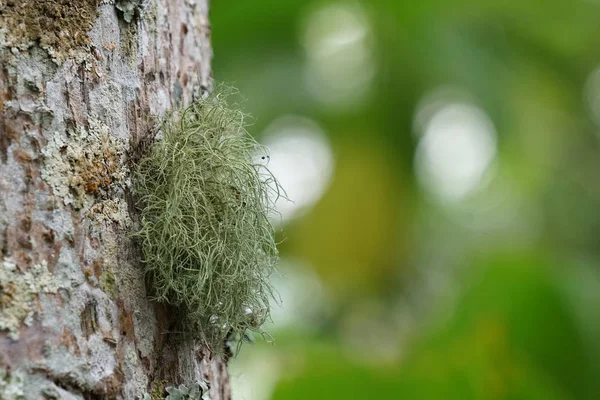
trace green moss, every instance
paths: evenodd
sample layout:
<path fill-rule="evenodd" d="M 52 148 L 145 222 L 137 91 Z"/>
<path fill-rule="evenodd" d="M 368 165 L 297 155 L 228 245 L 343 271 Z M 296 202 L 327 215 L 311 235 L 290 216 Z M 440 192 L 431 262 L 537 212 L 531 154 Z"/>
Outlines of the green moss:
<path fill-rule="evenodd" d="M 141 241 L 146 272 L 151 281 L 154 299 L 176 306 L 180 313 L 180 329 L 205 343 L 215 351 L 222 351 L 228 333 L 243 333 L 248 329 L 257 330 L 269 316 L 269 302 L 273 293 L 269 277 L 279 259 L 268 215 L 273 211 L 272 192 L 278 193 L 279 187 L 264 165 L 253 162 L 253 158 L 266 152 L 244 129 L 244 114 L 227 104 L 227 89 L 219 88 L 207 98 L 196 102 L 184 110 L 169 115 L 162 125 L 162 136 L 139 161 L 134 177 L 134 185 L 141 209 L 141 229 L 136 233 Z"/>
<path fill-rule="evenodd" d="M 86 48 L 90 45 L 91 41 L 87 33 L 92 27 L 97 15 L 97 0 L 7 0 L 0 3 L 0 20 L 6 29 L 6 45 L 20 49 L 27 49 L 35 42 L 48 51 L 55 61 L 62 62 L 70 53 L 79 48 Z"/>
<path fill-rule="evenodd" d="M 111 299 L 115 299 L 116 295 L 116 281 L 114 275 L 110 269 L 105 269 L 100 276 L 99 283 L 100 287 Z"/>
<path fill-rule="evenodd" d="M 161 381 L 153 383 L 151 392 L 149 396 L 151 400 L 163 400 L 163 393 L 168 382 L 165 380 L 161 380 Z"/>
<path fill-rule="evenodd" d="M 121 31 L 120 40 L 120 47 L 122 56 L 126 59 L 131 67 L 135 67 L 137 62 L 138 50 L 137 24 L 134 24 L 122 21 L 119 21 L 120 33 Z"/>

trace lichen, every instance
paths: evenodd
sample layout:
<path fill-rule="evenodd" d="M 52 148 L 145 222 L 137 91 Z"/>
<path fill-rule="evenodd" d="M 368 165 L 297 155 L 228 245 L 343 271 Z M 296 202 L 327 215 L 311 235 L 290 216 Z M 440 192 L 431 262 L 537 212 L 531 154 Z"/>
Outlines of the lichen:
<path fill-rule="evenodd" d="M 24 377 L 22 371 L 10 372 L 3 368 L 0 368 L 0 393 L 3 400 L 25 400 L 24 385 Z"/>
<path fill-rule="evenodd" d="M 120 52 L 122 57 L 127 60 L 130 67 L 135 67 L 138 59 L 138 47 L 137 24 L 122 23 L 120 25 Z"/>
<path fill-rule="evenodd" d="M 125 137 L 126 127 L 125 114 L 123 111 L 123 105 L 126 101 L 123 96 L 123 85 L 111 80 L 99 84 L 95 89 L 91 90 L 89 94 L 90 100 L 93 105 L 94 122 L 98 125 L 104 124 L 111 127 L 116 136 L 121 137 Z"/>
<path fill-rule="evenodd" d="M 87 359 L 75 353 L 65 344 L 54 345 L 47 342 L 42 347 L 42 351 L 45 358 L 43 363 L 31 363 L 31 368 L 44 374 L 60 387 L 64 387 L 71 388 L 84 393 L 93 393 L 99 377 L 94 375 L 94 370 L 100 370 L 107 375 L 113 367 L 112 362 L 107 362 L 110 358 L 104 359 L 105 364 L 101 365 L 93 359 Z"/>
<path fill-rule="evenodd" d="M 111 270 L 107 267 L 102 273 L 100 277 L 99 282 L 100 287 L 110 298 L 115 299 L 116 295 L 116 280 L 114 275 Z"/>
<path fill-rule="evenodd" d="M 131 23 L 135 15 L 140 12 L 141 5 L 143 0 L 115 0 L 115 7 L 122 12 L 123 18 L 126 22 Z"/>
<path fill-rule="evenodd" d="M 111 200 L 115 190 L 115 185 L 124 187 L 128 185 L 126 168 L 124 166 L 124 159 L 127 146 L 126 142 L 111 135 L 108 126 L 101 123 L 94 116 L 88 120 L 89 127 L 87 131 L 81 128 L 67 133 L 55 133 L 42 151 L 44 158 L 45 165 L 42 171 L 42 177 L 52 188 L 53 194 L 63 199 L 64 205 L 72 205 L 76 210 L 91 206 L 96 201 Z M 112 202 L 103 204 L 90 211 L 95 215 L 106 215 L 122 225 L 127 223 L 123 210 L 127 207 L 121 202 L 112 200 Z"/>
<path fill-rule="evenodd" d="M 92 27 L 97 15 L 98 0 L 6 0 L 0 3 L 0 25 L 4 30 L 4 45 L 10 47 L 14 54 L 28 49 L 36 43 L 42 48 L 46 50 L 58 65 L 68 58 L 77 58 L 77 52 L 89 52 L 91 41 L 87 34 Z"/>
<path fill-rule="evenodd" d="M 124 229 L 131 226 L 132 222 L 127 210 L 127 205 L 124 199 L 121 198 L 117 199 L 110 199 L 104 200 L 91 206 L 88 215 L 92 221 L 99 222 L 115 222 L 120 228 Z"/>
<path fill-rule="evenodd" d="M 4 330 L 8 331 L 8 337 L 14 340 L 18 340 L 19 336 L 19 332 L 22 325 L 30 326 L 32 322 L 36 310 L 35 301 L 39 293 L 56 293 L 58 286 L 53 276 L 47 269 L 47 264 L 45 260 L 26 271 L 22 272 L 11 259 L 4 259 L 0 271 L 0 330 Z"/>
<path fill-rule="evenodd" d="M 145 399 L 149 397 L 152 400 L 162 400 L 164 396 L 163 395 L 165 388 L 168 383 L 166 380 L 160 380 L 162 381 L 157 381 L 153 382 L 151 386 L 152 386 L 150 393 L 151 394 L 146 394 L 142 397 Z"/>
<path fill-rule="evenodd" d="M 219 87 L 208 98 L 194 102 L 190 107 L 167 117 L 162 125 L 162 136 L 139 162 L 134 177 L 134 186 L 141 212 L 141 228 L 136 235 L 141 240 L 145 270 L 152 283 L 151 292 L 156 300 L 175 306 L 179 311 L 180 329 L 218 352 L 223 351 L 225 338 L 232 332 L 243 333 L 248 329 L 257 330 L 269 316 L 269 303 L 273 293 L 269 278 L 279 258 L 269 217 L 273 209 L 273 193 L 278 193 L 279 186 L 264 165 L 253 162 L 253 157 L 267 151 L 255 142 L 244 129 L 244 114 L 227 102 L 227 90 Z"/>
<path fill-rule="evenodd" d="M 3 203 L 4 202 L 0 202 L 0 254 L 4 254 L 4 248 L 5 242 L 7 223 L 5 216 L 6 214 L 5 207 Z"/>
<path fill-rule="evenodd" d="M 179 387 L 171 386 L 165 386 L 165 381 L 161 381 L 158 385 L 154 385 L 151 394 L 145 393 L 142 398 L 142 400 L 210 400 L 208 385 L 204 382 L 197 384 L 186 385 L 182 383 Z"/>

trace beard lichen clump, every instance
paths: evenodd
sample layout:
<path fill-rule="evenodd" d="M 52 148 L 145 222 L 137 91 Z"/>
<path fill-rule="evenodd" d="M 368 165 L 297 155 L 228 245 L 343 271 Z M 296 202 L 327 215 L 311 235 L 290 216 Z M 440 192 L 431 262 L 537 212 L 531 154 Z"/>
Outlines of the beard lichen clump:
<path fill-rule="evenodd" d="M 273 292 L 269 278 L 279 258 L 269 215 L 273 210 L 274 202 L 271 195 L 279 192 L 279 186 L 263 164 L 252 161 L 260 154 L 265 160 L 265 150 L 244 129 L 244 113 L 227 104 L 227 91 L 220 88 L 204 99 L 196 101 L 185 110 L 168 114 L 161 126 L 162 135 L 147 150 L 135 167 L 134 186 L 139 201 L 141 218 L 140 228 L 136 235 L 141 241 L 145 270 L 151 285 L 151 294 L 158 301 L 172 305 L 178 310 L 178 329 L 209 346 L 214 351 L 222 351 L 225 340 L 233 334 L 243 337 L 246 330 L 260 331 L 260 327 L 269 317 L 269 305 Z"/>

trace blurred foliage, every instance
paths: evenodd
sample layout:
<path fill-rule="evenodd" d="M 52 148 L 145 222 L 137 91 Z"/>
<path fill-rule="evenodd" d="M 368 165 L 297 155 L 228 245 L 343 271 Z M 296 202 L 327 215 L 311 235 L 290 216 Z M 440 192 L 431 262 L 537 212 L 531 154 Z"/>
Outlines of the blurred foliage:
<path fill-rule="evenodd" d="M 488 0 L 422 1 L 237 0 L 211 3 L 215 79 L 234 83 L 247 98 L 247 111 L 257 118 L 250 132 L 260 140 L 265 128 L 278 117 L 291 114 L 312 118 L 325 130 L 336 160 L 331 184 L 319 202 L 307 213 L 283 226 L 282 259 L 300 260 L 316 272 L 328 294 L 327 312 L 319 314 L 300 332 L 297 325 L 276 327 L 277 346 L 251 349 L 240 356 L 240 364 L 269 352 L 279 364 L 272 394 L 273 399 L 392 398 L 425 399 L 600 399 L 600 178 L 600 117 L 600 84 L 593 85 L 593 73 L 600 64 L 600 2 L 593 0 L 556 1 L 510 0 L 500 2 Z M 415 160 L 421 133 L 416 118 L 430 94 L 447 87 L 460 94 L 446 101 L 465 101 L 485 111 L 495 128 L 497 151 L 486 182 L 457 204 L 445 201 L 422 189 Z M 306 78 L 311 59 L 306 37 L 311 15 L 333 5 L 363 9 L 369 23 L 368 53 L 375 70 L 363 95 L 353 102 L 323 102 Z M 327 79 L 316 89 L 327 90 Z"/>

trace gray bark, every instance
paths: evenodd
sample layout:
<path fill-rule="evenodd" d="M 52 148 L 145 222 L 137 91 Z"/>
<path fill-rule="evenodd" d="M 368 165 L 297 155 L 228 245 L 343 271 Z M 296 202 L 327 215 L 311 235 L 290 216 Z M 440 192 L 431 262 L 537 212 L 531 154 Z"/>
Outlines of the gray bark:
<path fill-rule="evenodd" d="M 209 87 L 211 53 L 207 0 L 73 0 L 0 0 L 0 399 L 134 399 L 166 385 L 195 383 L 210 388 L 203 398 L 228 399 L 230 394 L 225 360 L 192 343 L 182 341 L 168 331 L 172 325 L 172 312 L 148 300 L 137 246 L 128 236 L 136 222 L 130 182 L 130 162 L 156 124 L 156 118 L 172 108 L 185 105 Z"/>

